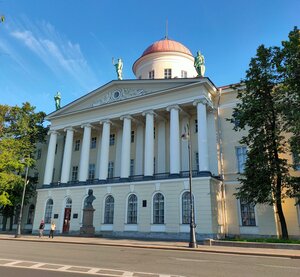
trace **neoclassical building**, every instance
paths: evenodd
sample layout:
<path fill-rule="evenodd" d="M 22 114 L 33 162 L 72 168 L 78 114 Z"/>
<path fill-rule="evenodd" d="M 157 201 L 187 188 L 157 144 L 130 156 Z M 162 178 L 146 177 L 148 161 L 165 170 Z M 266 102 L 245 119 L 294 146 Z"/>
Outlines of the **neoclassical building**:
<path fill-rule="evenodd" d="M 236 199 L 233 194 L 239 183 L 237 179 L 243 169 L 246 156 L 246 147 L 238 143 L 243 134 L 233 131 L 233 125 L 228 121 L 237 102 L 236 93 L 232 86 L 216 87 L 208 77 L 197 77 L 193 56 L 189 49 L 180 43 L 169 39 L 164 39 L 151 44 L 136 61 L 133 66 L 135 80 L 114 80 L 104 85 L 48 115 L 47 120 L 51 122 L 47 144 L 38 146 L 37 152 L 39 180 L 33 227 L 33 232 L 37 231 L 41 218 L 46 221 L 46 230 L 51 220 L 56 222 L 58 233 L 78 233 L 82 224 L 83 210 L 89 189 L 92 189 L 95 197 L 93 204 L 95 210 L 93 223 L 96 233 L 113 236 L 185 239 L 189 237 L 190 207 L 189 178 L 189 157 L 188 142 L 181 137 L 189 129 L 191 143 L 192 193 L 194 201 L 196 230 L 197 238 L 232 236 L 277 236 L 280 230 L 273 206 L 250 205 Z M 300 236 L 300 218 L 299 209 L 294 199 L 287 199 L 283 205 L 290 235 L 295 237 Z M 294 174 L 299 174 L 299 167 L 296 166 Z"/>

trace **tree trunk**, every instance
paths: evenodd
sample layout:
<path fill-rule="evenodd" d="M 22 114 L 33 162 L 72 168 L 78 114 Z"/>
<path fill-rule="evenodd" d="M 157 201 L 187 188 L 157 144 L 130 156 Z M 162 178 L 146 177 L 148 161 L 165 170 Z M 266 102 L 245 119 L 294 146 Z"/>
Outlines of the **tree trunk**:
<path fill-rule="evenodd" d="M 2 225 L 2 231 L 6 231 L 7 220 L 7 216 L 4 216 L 3 214 Z"/>
<path fill-rule="evenodd" d="M 282 208 L 282 204 L 280 200 L 277 200 L 276 203 L 276 207 L 280 223 L 281 227 L 281 231 L 282 239 L 286 239 L 287 240 L 289 238 L 288 231 L 284 214 Z"/>

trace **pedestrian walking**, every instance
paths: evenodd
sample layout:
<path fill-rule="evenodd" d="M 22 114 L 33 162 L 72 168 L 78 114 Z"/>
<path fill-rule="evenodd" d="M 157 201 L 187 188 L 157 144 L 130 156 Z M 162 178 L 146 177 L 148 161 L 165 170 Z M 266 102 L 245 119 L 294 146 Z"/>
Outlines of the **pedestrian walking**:
<path fill-rule="evenodd" d="M 43 237 L 43 234 L 45 225 L 44 220 L 41 220 L 39 227 L 39 238 Z"/>
<path fill-rule="evenodd" d="M 54 233 L 56 228 L 55 222 L 53 221 L 52 221 L 50 229 L 49 238 L 52 237 L 53 240 Z"/>

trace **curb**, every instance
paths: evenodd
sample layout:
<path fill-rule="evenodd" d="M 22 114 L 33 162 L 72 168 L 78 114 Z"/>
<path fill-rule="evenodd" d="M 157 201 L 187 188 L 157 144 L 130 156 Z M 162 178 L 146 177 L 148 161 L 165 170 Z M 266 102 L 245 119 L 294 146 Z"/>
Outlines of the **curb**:
<path fill-rule="evenodd" d="M 119 247 L 136 248 L 143 249 L 164 250 L 187 251 L 197 252 L 204 253 L 225 254 L 238 255 L 249 256 L 272 257 L 283 258 L 300 259 L 300 255 L 286 254 L 269 253 L 247 252 L 245 251 L 243 252 L 231 250 L 222 250 L 194 248 L 190 248 L 186 247 L 186 248 L 178 246 L 147 245 L 139 244 L 118 243 L 102 242 L 91 242 L 69 241 L 47 240 L 40 239 L 16 238 L 11 238 L 7 237 L 7 238 L 0 237 L 0 240 L 20 241 L 31 242 L 54 243 L 72 244 L 83 245 L 106 246 Z"/>

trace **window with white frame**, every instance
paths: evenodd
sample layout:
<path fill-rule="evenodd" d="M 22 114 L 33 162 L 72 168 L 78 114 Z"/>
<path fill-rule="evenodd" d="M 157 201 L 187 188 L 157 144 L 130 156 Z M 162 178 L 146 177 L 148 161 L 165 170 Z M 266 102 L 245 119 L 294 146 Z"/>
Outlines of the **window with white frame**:
<path fill-rule="evenodd" d="M 154 79 L 155 74 L 154 76 L 154 70 L 150 70 L 152 71 L 149 71 L 149 79 Z"/>
<path fill-rule="evenodd" d="M 79 151 L 80 147 L 80 140 L 78 139 L 79 140 L 75 140 L 74 152 L 75 151 Z"/>
<path fill-rule="evenodd" d="M 183 70 L 181 70 L 181 78 L 187 78 L 187 71 Z"/>
<path fill-rule="evenodd" d="M 153 224 L 164 224 L 164 196 L 160 193 L 156 193 L 153 198 Z"/>
<path fill-rule="evenodd" d="M 73 181 L 77 181 L 78 179 L 78 166 L 73 166 L 72 169 L 72 176 L 71 180 Z"/>
<path fill-rule="evenodd" d="M 113 178 L 114 170 L 114 162 L 112 161 L 110 161 L 108 165 L 108 178 Z"/>
<path fill-rule="evenodd" d="M 195 126 L 194 124 L 195 128 L 196 129 L 194 129 L 196 134 L 197 132 L 198 134 L 198 122 L 196 118 L 194 122 Z"/>
<path fill-rule="evenodd" d="M 137 196 L 135 194 L 131 194 L 128 198 L 127 216 L 127 224 L 137 224 Z"/>
<path fill-rule="evenodd" d="M 200 169 L 199 168 L 199 153 L 197 152 L 195 152 L 195 158 L 196 166 L 196 170 Z"/>
<path fill-rule="evenodd" d="M 52 184 L 54 182 L 55 174 L 55 168 L 53 168 L 52 177 L 52 182 L 51 180 Z"/>
<path fill-rule="evenodd" d="M 133 176 L 134 174 L 134 159 L 130 159 L 130 176 Z"/>
<path fill-rule="evenodd" d="M 134 143 L 135 133 L 134 131 L 131 131 L 131 143 Z"/>
<path fill-rule="evenodd" d="M 37 159 L 40 159 L 41 158 L 41 154 L 42 150 L 40 149 L 38 149 L 37 152 Z"/>
<path fill-rule="evenodd" d="M 247 148 L 243 146 L 239 147 L 236 147 L 236 153 L 237 163 L 237 167 L 238 173 L 242 173 L 244 172 L 245 164 L 247 157 Z"/>
<path fill-rule="evenodd" d="M 110 145 L 114 145 L 115 143 L 115 134 L 110 134 L 109 146 Z"/>
<path fill-rule="evenodd" d="M 113 224 L 114 212 L 114 197 L 110 195 L 108 196 L 107 196 L 105 200 L 104 217 L 104 224 Z"/>
<path fill-rule="evenodd" d="M 57 154 L 58 146 L 58 144 L 56 144 L 55 149 L 55 154 Z"/>
<path fill-rule="evenodd" d="M 35 207 L 32 203 L 29 207 L 28 211 L 27 220 L 27 224 L 33 224 L 34 215 Z"/>
<path fill-rule="evenodd" d="M 96 147 L 97 141 L 97 137 L 92 137 L 91 140 L 90 148 L 93 149 L 97 148 Z"/>
<path fill-rule="evenodd" d="M 155 174 L 156 170 L 156 160 L 154 156 L 153 161 L 153 174 Z"/>
<path fill-rule="evenodd" d="M 71 198 L 67 198 L 66 202 L 66 206 L 64 207 L 68 208 L 72 208 L 72 199 Z"/>
<path fill-rule="evenodd" d="M 44 220 L 45 223 L 51 223 L 52 213 L 53 205 L 53 201 L 52 199 L 48 199 L 47 204 L 46 202 L 46 207 L 45 211 Z"/>
<path fill-rule="evenodd" d="M 293 164 L 294 170 L 298 171 L 299 169 L 300 171 L 300 154 L 293 153 L 292 155 L 293 157 Z"/>
<path fill-rule="evenodd" d="M 247 203 L 241 199 L 240 200 L 240 206 L 241 222 L 242 226 L 256 226 L 255 211 L 255 205 L 252 203 Z"/>
<path fill-rule="evenodd" d="M 89 179 L 91 180 L 95 178 L 95 164 L 89 164 L 88 176 L 88 180 Z"/>
<path fill-rule="evenodd" d="M 190 224 L 191 214 L 191 206 L 190 197 L 190 193 L 191 192 L 187 191 L 182 194 L 182 224 Z M 194 199 L 194 198 L 195 197 L 191 198 Z"/>
<path fill-rule="evenodd" d="M 169 69 L 164 69 L 164 78 L 167 79 L 171 79 L 172 77 L 172 69 L 168 68 Z"/>

